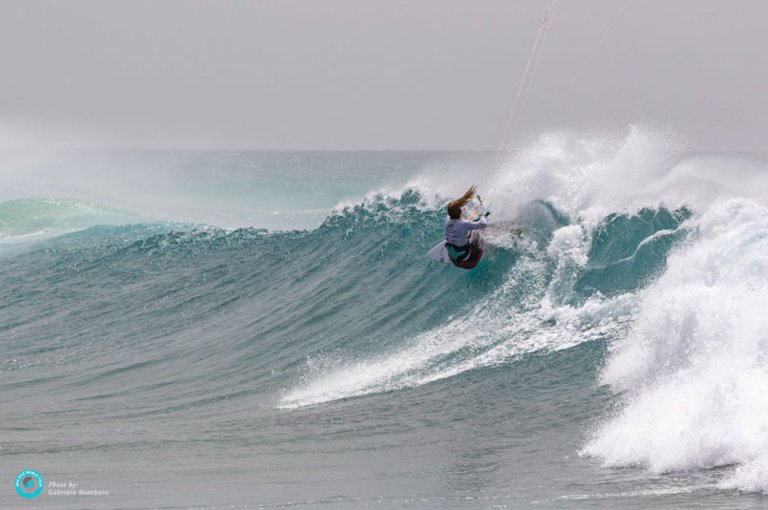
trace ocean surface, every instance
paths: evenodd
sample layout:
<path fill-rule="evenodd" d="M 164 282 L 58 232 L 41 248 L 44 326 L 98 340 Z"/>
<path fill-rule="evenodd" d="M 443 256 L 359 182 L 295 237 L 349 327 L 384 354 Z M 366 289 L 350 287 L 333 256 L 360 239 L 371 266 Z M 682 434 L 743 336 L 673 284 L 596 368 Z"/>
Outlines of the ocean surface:
<path fill-rule="evenodd" d="M 85 509 L 417 508 L 421 509 L 704 508 L 768 508 L 768 158 L 762 155 L 688 152 L 666 134 L 635 127 L 616 135 L 549 133 L 510 153 L 497 165 L 491 152 L 80 152 L 10 153 L 0 156 L 0 508 Z M 441 239 L 446 202 L 473 184 L 493 207 L 483 261 L 471 272 L 426 261 L 424 253 Z M 38 498 L 20 498 L 13 483 L 24 469 L 39 472 L 45 485 Z"/>

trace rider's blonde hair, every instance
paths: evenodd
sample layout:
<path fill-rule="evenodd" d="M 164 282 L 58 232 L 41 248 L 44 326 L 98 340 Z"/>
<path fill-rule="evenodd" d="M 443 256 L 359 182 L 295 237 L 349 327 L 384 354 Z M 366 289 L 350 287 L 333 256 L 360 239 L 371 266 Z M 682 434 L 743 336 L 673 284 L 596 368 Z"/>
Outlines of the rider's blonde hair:
<path fill-rule="evenodd" d="M 449 216 L 452 219 L 459 219 L 461 216 L 461 211 L 462 207 L 475 197 L 476 193 L 476 188 L 473 184 L 467 191 L 464 195 L 457 199 L 450 202 L 447 207 Z"/>

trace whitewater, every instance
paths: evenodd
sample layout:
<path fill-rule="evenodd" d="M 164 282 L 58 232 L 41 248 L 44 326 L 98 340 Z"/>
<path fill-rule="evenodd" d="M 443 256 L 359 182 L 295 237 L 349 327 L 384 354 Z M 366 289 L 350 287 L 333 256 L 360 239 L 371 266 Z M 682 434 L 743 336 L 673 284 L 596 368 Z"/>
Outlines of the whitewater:
<path fill-rule="evenodd" d="M 42 495 L 30 505 L 11 490 L 0 491 L 2 508 L 556 508 L 763 507 L 768 486 L 768 249 L 768 156 L 688 151 L 684 142 L 665 130 L 634 126 L 617 133 L 550 132 L 535 138 L 496 163 L 493 152 L 61 152 L 3 155 L 0 161 L 0 477 L 9 488 L 20 471 L 34 468 L 46 480 L 71 481 L 99 496 Z M 483 261 L 471 272 L 428 262 L 423 254 L 441 238 L 446 203 L 473 183 L 493 206 Z"/>

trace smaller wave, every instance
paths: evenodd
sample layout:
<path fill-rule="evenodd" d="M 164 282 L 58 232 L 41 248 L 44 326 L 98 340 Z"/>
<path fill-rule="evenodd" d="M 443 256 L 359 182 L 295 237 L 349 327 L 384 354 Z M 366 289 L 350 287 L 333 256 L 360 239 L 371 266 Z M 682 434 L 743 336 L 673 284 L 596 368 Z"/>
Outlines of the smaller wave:
<path fill-rule="evenodd" d="M 146 222 L 149 218 L 140 214 L 71 199 L 35 198 L 19 198 L 0 202 L 0 240 L 6 243 L 40 239 L 97 225 L 116 225 L 140 222 Z"/>

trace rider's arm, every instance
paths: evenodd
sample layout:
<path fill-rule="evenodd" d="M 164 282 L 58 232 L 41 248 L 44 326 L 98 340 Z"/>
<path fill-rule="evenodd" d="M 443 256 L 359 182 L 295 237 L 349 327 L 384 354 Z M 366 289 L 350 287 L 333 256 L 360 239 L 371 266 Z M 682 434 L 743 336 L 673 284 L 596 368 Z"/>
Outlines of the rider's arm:
<path fill-rule="evenodd" d="M 482 229 L 486 228 L 487 224 L 486 219 L 483 215 L 480 218 L 473 221 L 468 221 L 466 222 L 467 226 L 467 228 L 471 230 L 474 229 Z"/>

